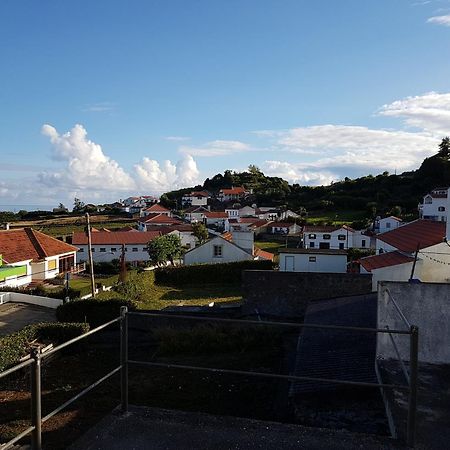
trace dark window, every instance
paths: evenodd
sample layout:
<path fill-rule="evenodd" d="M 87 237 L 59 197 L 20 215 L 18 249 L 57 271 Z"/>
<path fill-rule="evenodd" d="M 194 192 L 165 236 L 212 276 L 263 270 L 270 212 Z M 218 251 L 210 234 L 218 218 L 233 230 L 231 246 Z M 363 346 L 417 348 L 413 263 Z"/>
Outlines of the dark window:
<path fill-rule="evenodd" d="M 310 242 L 309 245 L 310 248 L 314 248 L 315 246 L 315 242 Z"/>
<path fill-rule="evenodd" d="M 106 248 L 100 248 L 100 252 L 106 252 Z"/>
<path fill-rule="evenodd" d="M 220 245 L 214 245 L 213 252 L 213 256 L 216 257 L 222 257 L 222 246 Z"/>
<path fill-rule="evenodd" d="M 343 250 L 344 248 L 344 243 L 339 243 L 339 249 Z"/>
<path fill-rule="evenodd" d="M 366 240 L 364 239 L 361 241 L 361 245 L 363 248 L 366 247 Z"/>
<path fill-rule="evenodd" d="M 84 250 L 85 249 L 81 248 L 80 247 L 79 252 L 84 252 Z"/>
<path fill-rule="evenodd" d="M 94 248 L 92 248 L 92 252 L 95 252 L 97 250 Z"/>
<path fill-rule="evenodd" d="M 134 252 L 138 252 L 138 248 L 132 248 L 133 253 Z"/>
<path fill-rule="evenodd" d="M 316 257 L 314 256 L 310 256 L 309 258 L 309 262 L 316 262 Z"/>
<path fill-rule="evenodd" d="M 312 239 L 316 239 L 316 234 L 309 234 L 309 238 Z"/>
<path fill-rule="evenodd" d="M 329 234 L 324 234 L 323 237 L 323 239 L 328 240 L 332 239 L 331 238 L 331 235 Z"/>
<path fill-rule="evenodd" d="M 438 206 L 438 211 L 443 212 L 441 211 L 445 211 L 445 207 L 441 206 L 439 208 Z"/>
<path fill-rule="evenodd" d="M 322 242 L 319 244 L 319 248 L 322 249 L 330 249 L 330 244 L 328 243 Z"/>
<path fill-rule="evenodd" d="M 346 240 L 346 236 L 342 234 L 338 235 L 338 240 Z"/>
<path fill-rule="evenodd" d="M 117 248 L 111 248 L 111 252 L 116 252 L 117 250 Z"/>

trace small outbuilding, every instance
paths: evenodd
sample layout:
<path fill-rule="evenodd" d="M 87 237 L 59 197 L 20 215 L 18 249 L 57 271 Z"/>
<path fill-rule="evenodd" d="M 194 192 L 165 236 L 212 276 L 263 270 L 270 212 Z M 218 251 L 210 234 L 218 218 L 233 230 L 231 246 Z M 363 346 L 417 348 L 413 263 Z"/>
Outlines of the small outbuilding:
<path fill-rule="evenodd" d="M 333 249 L 323 249 L 287 248 L 279 250 L 279 263 L 280 271 L 293 272 L 309 272 L 332 273 L 347 273 L 347 253 L 345 250 Z"/>

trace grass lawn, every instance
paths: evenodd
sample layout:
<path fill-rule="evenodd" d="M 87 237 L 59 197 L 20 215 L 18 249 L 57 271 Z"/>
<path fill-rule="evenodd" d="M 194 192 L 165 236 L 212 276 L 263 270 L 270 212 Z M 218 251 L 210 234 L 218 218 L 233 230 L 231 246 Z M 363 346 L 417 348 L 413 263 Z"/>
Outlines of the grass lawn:
<path fill-rule="evenodd" d="M 280 241 L 281 242 L 260 241 L 255 241 L 255 246 L 256 246 L 261 249 L 269 252 L 274 254 L 278 254 L 280 249 L 286 247 L 285 243 Z"/>
<path fill-rule="evenodd" d="M 196 285 L 179 287 L 173 286 L 158 285 L 154 283 L 154 274 L 150 271 L 139 272 L 129 272 L 127 282 L 116 291 L 104 292 L 100 294 L 96 297 L 101 299 L 116 298 L 124 298 L 138 302 L 139 308 L 144 309 L 161 309 L 173 306 L 183 306 L 187 305 L 196 306 L 206 305 L 212 302 L 222 302 L 233 303 L 241 301 L 242 297 L 240 286 L 235 284 L 207 284 L 200 286 Z"/>
<path fill-rule="evenodd" d="M 336 225 L 350 224 L 354 221 L 361 220 L 367 217 L 367 212 L 359 210 L 344 210 L 340 211 L 313 211 L 308 214 L 307 221 L 308 224 L 314 225 L 322 222 L 327 223 L 332 223 Z"/>

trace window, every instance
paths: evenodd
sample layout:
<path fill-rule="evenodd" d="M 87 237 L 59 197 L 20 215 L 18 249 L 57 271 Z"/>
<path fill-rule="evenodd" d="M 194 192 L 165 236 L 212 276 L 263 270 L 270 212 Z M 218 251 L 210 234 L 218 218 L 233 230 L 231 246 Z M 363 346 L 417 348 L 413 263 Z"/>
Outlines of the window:
<path fill-rule="evenodd" d="M 432 200 L 433 201 L 431 196 L 427 196 L 426 198 L 425 196 L 424 203 L 427 204 L 432 204 Z"/>
<path fill-rule="evenodd" d="M 391 223 L 390 222 L 386 222 L 386 228 L 391 228 Z"/>
<path fill-rule="evenodd" d="M 312 239 L 316 239 L 316 234 L 309 234 L 309 238 Z"/>
<path fill-rule="evenodd" d="M 441 212 L 445 211 L 445 207 L 444 206 L 440 206 L 439 208 L 438 206 L 438 211 Z"/>
<path fill-rule="evenodd" d="M 343 250 L 344 248 L 344 243 L 339 243 L 339 249 Z"/>
<path fill-rule="evenodd" d="M 316 257 L 314 256 L 310 256 L 309 258 L 309 262 L 314 262 L 315 264 L 316 260 Z"/>
<path fill-rule="evenodd" d="M 84 252 L 84 250 L 85 249 L 81 248 L 80 247 L 79 252 Z"/>
<path fill-rule="evenodd" d="M 100 252 L 106 252 L 106 248 L 100 248 Z"/>
<path fill-rule="evenodd" d="M 331 238 L 331 235 L 329 234 L 324 234 L 323 237 L 323 239 L 328 240 L 332 239 Z"/>
<path fill-rule="evenodd" d="M 117 250 L 117 248 L 113 248 L 112 246 L 111 251 L 112 252 L 116 252 Z"/>
<path fill-rule="evenodd" d="M 222 257 L 222 245 L 214 245 L 213 250 L 213 256 L 216 257 Z"/>
<path fill-rule="evenodd" d="M 313 241 L 309 243 L 309 247 L 312 248 L 316 247 L 315 246 L 315 241 L 314 243 Z"/>
<path fill-rule="evenodd" d="M 93 252 L 97 251 L 96 250 L 93 246 L 92 251 Z"/>
<path fill-rule="evenodd" d="M 364 238 L 361 242 L 361 245 L 364 249 L 366 246 L 366 241 Z"/>
<path fill-rule="evenodd" d="M 132 252 L 138 252 L 138 248 L 132 248 Z"/>
<path fill-rule="evenodd" d="M 49 260 L 48 263 L 48 271 L 55 270 L 57 269 L 57 260 L 55 259 L 51 260 Z"/>
<path fill-rule="evenodd" d="M 319 245 L 319 248 L 322 249 L 330 249 L 330 243 L 321 242 Z"/>
<path fill-rule="evenodd" d="M 342 234 L 338 235 L 338 240 L 346 240 L 346 235 Z"/>

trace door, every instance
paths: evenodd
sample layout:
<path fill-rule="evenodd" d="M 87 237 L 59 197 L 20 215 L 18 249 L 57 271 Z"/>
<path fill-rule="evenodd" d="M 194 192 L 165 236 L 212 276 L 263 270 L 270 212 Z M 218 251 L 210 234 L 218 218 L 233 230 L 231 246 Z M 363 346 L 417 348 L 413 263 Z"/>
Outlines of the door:
<path fill-rule="evenodd" d="M 285 271 L 295 271 L 295 260 L 294 256 L 285 256 Z"/>

